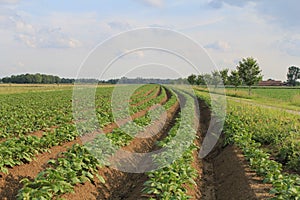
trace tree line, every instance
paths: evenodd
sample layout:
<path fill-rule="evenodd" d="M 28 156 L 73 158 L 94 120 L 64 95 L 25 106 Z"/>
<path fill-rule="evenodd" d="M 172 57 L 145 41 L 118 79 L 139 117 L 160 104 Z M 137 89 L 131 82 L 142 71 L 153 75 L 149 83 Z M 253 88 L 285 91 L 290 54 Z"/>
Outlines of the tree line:
<path fill-rule="evenodd" d="M 233 86 L 237 89 L 238 86 L 245 85 L 249 87 L 249 94 L 251 94 L 251 87 L 257 84 L 261 81 L 263 77 L 261 73 L 262 71 L 259 66 L 258 61 L 251 57 L 247 57 L 249 58 L 244 58 L 240 61 L 235 70 L 232 70 L 229 74 L 229 69 L 223 69 L 219 71 L 217 70 L 211 72 L 211 74 L 202 74 L 198 75 L 192 74 L 187 79 L 190 84 L 195 85 L 213 85 L 216 87 L 219 85 L 229 85 Z M 295 66 L 291 66 L 288 70 L 287 76 L 287 80 L 285 84 L 289 86 L 295 86 L 300 84 L 297 80 L 300 79 L 300 68 Z"/>
<path fill-rule="evenodd" d="M 0 78 L 0 83 L 7 83 L 26 84 L 72 84 L 76 82 L 78 83 L 89 84 L 93 83 L 104 84 L 116 84 L 119 80 L 120 79 L 115 79 L 103 80 L 99 81 L 98 79 L 84 78 L 79 79 L 65 78 L 61 78 L 58 76 L 43 74 L 38 73 L 34 74 L 31 74 L 27 73 L 28 74 L 14 75 L 13 75 L 9 77 L 5 77 L 1 79 Z"/>
<path fill-rule="evenodd" d="M 218 85 L 231 85 L 235 87 L 236 88 L 241 85 L 245 85 L 249 87 L 249 94 L 251 94 L 251 87 L 261 81 L 263 76 L 261 74 L 262 71 L 259 66 L 258 62 L 254 58 L 250 57 L 246 58 L 243 58 L 239 63 L 235 70 L 232 70 L 229 75 L 229 69 L 224 69 L 219 71 L 217 70 L 212 71 L 211 74 L 203 74 L 197 75 L 193 74 L 189 76 L 188 77 L 187 79 L 190 84 L 195 85 L 214 85 L 215 89 Z"/>
<path fill-rule="evenodd" d="M 26 73 L 28 74 L 14 75 L 13 75 L 9 77 L 5 77 L 1 79 L 0 78 L 0 82 L 4 83 L 8 83 L 27 84 L 58 84 L 62 83 L 66 84 L 70 84 L 75 82 L 75 79 L 61 78 L 57 76 L 42 74 L 36 73 L 38 74 L 30 74 Z"/>

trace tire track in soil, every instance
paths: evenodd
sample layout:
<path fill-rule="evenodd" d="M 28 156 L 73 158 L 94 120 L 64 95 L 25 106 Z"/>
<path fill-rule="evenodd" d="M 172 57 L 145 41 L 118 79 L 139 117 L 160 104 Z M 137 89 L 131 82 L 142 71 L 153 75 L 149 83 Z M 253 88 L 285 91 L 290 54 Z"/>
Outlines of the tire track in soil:
<path fill-rule="evenodd" d="M 222 135 L 214 149 L 206 158 L 202 159 L 202 182 L 201 191 L 202 195 L 201 200 L 259 200 L 268 199 L 273 196 L 269 194 L 271 188 L 271 184 L 264 184 L 263 179 L 257 176 L 249 167 L 249 163 L 245 159 L 241 151 L 235 146 L 230 145 L 225 147 L 223 145 L 224 135 Z M 211 112 L 204 102 L 200 100 L 200 106 L 201 114 L 200 123 L 202 127 L 202 138 L 206 134 L 211 116 Z"/>
<path fill-rule="evenodd" d="M 75 144 L 82 144 L 82 139 L 78 138 L 74 140 L 63 144 L 58 146 L 51 147 L 48 152 L 42 153 L 37 155 L 31 162 L 12 167 L 13 168 L 8 168 L 8 174 L 3 174 L 5 173 L 0 172 L 0 200 L 15 200 L 19 189 L 20 189 L 24 186 L 20 182 L 23 178 L 27 178 L 32 181 L 37 175 L 41 171 L 47 168 L 48 164 L 47 165 L 48 160 L 57 158 L 58 154 L 64 152 Z M 102 132 L 95 133 L 93 134 L 98 134 L 109 133 L 114 129 L 118 127 L 118 126 L 117 123 L 112 123 L 103 128 Z M 146 109 L 134 114 L 130 117 L 133 119 L 143 116 L 146 114 L 149 108 Z M 162 100 L 161 103 L 162 104 L 166 103 L 168 99 L 168 96 Z M 122 124 L 132 119 L 126 119 L 118 124 Z"/>
<path fill-rule="evenodd" d="M 147 180 L 147 176 L 143 173 L 127 173 L 108 167 L 104 167 L 99 170 L 99 175 L 103 176 L 106 182 L 104 184 L 100 182 L 96 179 L 93 183 L 87 181 L 84 185 L 76 185 L 74 194 L 66 194 L 60 197 L 71 200 L 92 199 L 105 199 L 118 200 L 129 199 L 135 200 L 144 198 L 141 194 L 141 190 L 143 187 L 143 183 Z M 159 133 L 150 138 L 136 138 L 127 146 L 121 149 L 134 152 L 143 152 L 145 153 L 154 150 L 155 142 L 159 139 L 166 136 L 166 134 L 170 128 L 174 125 L 175 116 L 179 113 L 179 104 L 177 101 L 169 110 L 167 116 L 167 121 L 164 125 L 159 121 L 150 127 L 150 129 L 145 131 L 146 132 L 151 131 L 157 133 Z M 169 90 L 167 95 L 170 96 Z"/>

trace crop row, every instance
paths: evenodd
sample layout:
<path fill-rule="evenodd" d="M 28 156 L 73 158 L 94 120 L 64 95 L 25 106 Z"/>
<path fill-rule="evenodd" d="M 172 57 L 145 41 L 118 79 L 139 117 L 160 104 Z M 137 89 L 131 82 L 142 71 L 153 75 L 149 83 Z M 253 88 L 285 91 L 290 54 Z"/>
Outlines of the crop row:
<path fill-rule="evenodd" d="M 273 188 L 270 192 L 275 195 L 274 199 L 300 199 L 300 176 L 293 174 L 285 173 L 283 168 L 287 168 L 298 170 L 299 168 L 299 141 L 299 118 L 291 114 L 275 111 L 265 108 L 261 108 L 229 101 L 229 105 L 227 108 L 227 114 L 225 123 L 224 132 L 226 137 L 224 145 L 234 143 L 240 148 L 241 148 L 252 169 L 260 176 L 264 177 L 264 182 L 272 184 Z M 207 94 L 198 93 L 199 97 L 210 104 Z M 284 157 L 285 162 L 282 162 Z"/>
<path fill-rule="evenodd" d="M 272 110 L 247 104 L 237 105 L 237 103 L 232 102 L 228 105 L 232 115 L 238 116 L 245 126 L 248 133 L 255 142 L 260 143 L 263 148 L 266 152 L 270 153 L 275 160 L 281 163 L 287 168 L 296 172 L 300 173 L 300 124 L 299 122 L 300 118 L 298 115 L 282 112 L 276 110 Z"/>
<path fill-rule="evenodd" d="M 147 94 L 143 98 L 148 98 L 150 94 L 144 90 L 146 86 L 141 87 L 141 92 L 139 89 L 134 92 L 140 95 L 135 95 L 129 99 L 128 98 L 131 94 L 133 89 L 135 89 L 135 86 L 130 86 L 126 87 L 122 86 L 118 86 L 114 89 L 118 92 L 112 91 L 103 98 L 99 97 L 97 93 L 95 99 L 95 92 L 93 88 L 89 88 L 77 89 L 73 98 L 73 113 L 77 124 L 77 128 L 82 132 L 90 132 L 95 129 L 95 125 L 102 128 L 111 123 L 119 120 L 126 119 L 130 115 L 146 108 L 150 105 L 146 102 L 136 105 L 130 105 L 128 101 L 135 101 L 135 97 L 139 99 L 141 94 Z M 153 91 L 161 89 L 155 85 L 151 85 Z M 92 116 L 96 109 L 96 118 Z M 135 111 L 128 112 L 132 110 Z"/>
<path fill-rule="evenodd" d="M 111 133 L 106 134 L 107 138 L 109 138 L 113 144 L 114 145 L 120 147 L 126 146 L 127 145 L 133 140 L 134 136 L 140 132 L 144 131 L 148 127 L 152 125 L 160 116 L 162 114 L 159 109 L 153 109 L 155 110 L 150 110 L 144 115 L 135 119 L 131 122 L 131 121 L 123 125 L 122 127 L 114 129 Z M 167 97 L 166 90 L 165 88 L 162 88 L 162 92 L 157 98 L 153 99 L 146 103 L 144 104 L 149 106 L 152 105 L 159 104 L 163 99 Z M 166 111 L 170 108 L 170 102 L 171 102 L 173 106 L 177 99 L 175 94 L 172 94 L 171 98 L 169 98 L 167 102 L 162 105 Z"/>
<path fill-rule="evenodd" d="M 97 174 L 98 169 L 108 164 L 107 158 L 115 153 L 115 146 L 121 147 L 126 145 L 134 138 L 130 135 L 127 135 L 121 127 L 116 129 L 112 133 L 106 134 L 98 134 L 92 141 L 88 142 L 83 146 L 77 145 L 73 146 L 65 152 L 61 154 L 57 160 L 49 160 L 50 168 L 40 172 L 33 182 L 26 179 L 23 180 L 24 186 L 19 192 L 18 197 L 20 199 L 47 199 L 59 196 L 59 195 L 73 191 L 75 185 L 79 183 L 83 183 L 87 181 L 93 181 L 96 175 L 103 183 L 104 179 Z M 137 131 L 128 129 L 133 127 L 130 121 L 123 126 L 130 132 Z M 153 101 L 153 103 L 157 103 L 167 94 L 164 92 L 159 96 L 162 96 Z M 137 125 L 144 125 L 144 122 L 140 121 Z M 174 98 L 172 94 L 171 102 L 175 103 Z M 150 119 L 144 118 L 145 121 Z"/>
<path fill-rule="evenodd" d="M 185 105 L 181 108 L 181 112 L 177 119 L 175 124 L 168 133 L 168 136 L 162 140 L 157 142 L 157 145 L 165 150 L 162 154 L 153 156 L 153 160 L 156 165 L 161 167 L 159 170 L 153 171 L 147 173 L 149 179 L 144 184 L 145 188 L 143 190 L 144 193 L 151 196 L 151 199 L 188 199 L 192 198 L 187 195 L 187 184 L 191 187 L 195 184 L 194 180 L 197 176 L 197 170 L 192 167 L 192 164 L 194 160 L 193 153 L 198 147 L 193 143 L 197 137 L 197 131 L 194 124 L 198 122 L 195 118 L 195 101 L 191 96 L 183 92 L 177 91 L 186 99 Z"/>
<path fill-rule="evenodd" d="M 72 121 L 72 90 L 66 90 L 62 91 L 41 92 L 33 93 L 26 93 L 6 95 L 2 95 L 0 98 L 0 115 L 1 119 L 0 124 L 0 139 L 18 136 L 42 130 L 46 130 L 52 127 L 56 127 Z M 98 113 L 110 113 L 110 107 L 109 103 L 113 89 L 112 87 L 97 89 L 96 94 L 96 104 Z M 137 98 L 146 93 L 146 89 L 155 89 L 158 87 L 154 85 L 147 85 L 138 89 L 135 93 L 139 94 Z M 99 114 L 98 116 L 100 121 L 106 122 L 106 121 L 110 122 L 113 120 L 109 117 L 107 118 Z"/>
<path fill-rule="evenodd" d="M 146 99 L 148 98 L 146 97 L 150 97 L 150 98 L 154 96 L 156 92 L 160 89 L 160 86 L 156 85 L 145 85 L 141 87 L 140 87 L 136 93 L 138 94 L 136 95 L 132 95 L 132 97 L 130 103 L 132 105 L 138 104 L 140 102 Z"/>
<path fill-rule="evenodd" d="M 69 123 L 65 123 L 57 128 L 48 130 L 44 133 L 42 137 L 30 136 L 32 135 L 26 136 L 22 136 L 15 138 L 10 138 L 0 143 L 0 171 L 6 173 L 8 172 L 7 167 L 11 167 L 25 163 L 29 162 L 39 153 L 45 152 L 50 148 L 54 146 L 60 145 L 66 142 L 75 140 L 79 135 L 74 124 Z M 105 123 L 100 121 L 99 123 Z"/>

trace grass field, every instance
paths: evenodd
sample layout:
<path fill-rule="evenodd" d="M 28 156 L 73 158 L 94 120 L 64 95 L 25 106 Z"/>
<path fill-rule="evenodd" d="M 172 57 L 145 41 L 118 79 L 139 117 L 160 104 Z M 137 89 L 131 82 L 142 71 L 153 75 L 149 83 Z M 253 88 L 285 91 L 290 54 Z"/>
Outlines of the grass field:
<path fill-rule="evenodd" d="M 24 93 L 41 92 L 50 91 L 67 90 L 71 90 L 73 89 L 73 85 L 69 84 L 0 84 L 0 94 L 7 94 Z M 104 85 L 100 85 L 97 87 L 112 87 L 112 85 L 106 84 Z"/>
<path fill-rule="evenodd" d="M 134 85 L 123 85 L 119 93 L 114 94 L 114 86 L 97 86 L 95 96 L 88 92 L 92 88 L 82 86 L 78 92 L 79 96 L 73 96 L 73 87 L 69 85 L 0 85 L 0 199 L 102 199 L 200 199 L 204 200 L 217 199 L 300 199 L 300 142 L 300 115 L 235 101 L 229 97 L 223 134 L 213 151 L 203 160 L 197 155 L 208 132 L 210 123 L 221 123 L 217 118 L 218 114 L 211 110 L 209 93 L 195 89 L 198 100 L 193 97 L 189 91 L 183 88 L 151 84 L 140 86 L 136 90 Z M 298 107 L 291 104 L 298 94 L 298 89 L 260 89 L 253 89 L 253 97 L 246 99 L 260 103 L 273 103 L 286 108 Z M 139 158 L 124 156 L 121 151 L 149 153 L 158 150 L 164 150 L 162 154 L 150 156 L 148 161 Z M 133 173 L 129 170 L 120 170 L 124 165 L 138 171 L 143 173 Z M 116 105 L 112 105 L 113 94 L 120 100 Z M 245 89 L 239 89 L 238 94 L 244 98 Z M 146 171 L 152 165 L 160 169 Z M 228 89 L 226 93 L 234 95 L 234 90 Z M 126 101 L 121 98 L 131 95 Z"/>
<path fill-rule="evenodd" d="M 249 100 L 268 105 L 281 108 L 293 110 L 300 111 L 300 88 L 298 87 L 293 88 L 291 87 L 255 87 L 252 89 L 252 93 L 249 97 L 248 90 L 249 89 L 245 87 L 241 87 L 236 90 L 233 88 L 226 88 L 226 95 L 230 97 L 235 97 L 247 100 Z M 208 90 L 202 87 L 195 87 L 202 91 L 206 91 Z"/>
<path fill-rule="evenodd" d="M 6 94 L 25 93 L 32 92 L 47 91 L 64 90 L 69 89 L 69 91 L 72 87 L 72 85 L 55 85 L 51 84 L 47 85 L 43 84 L 0 84 L 0 94 Z"/>

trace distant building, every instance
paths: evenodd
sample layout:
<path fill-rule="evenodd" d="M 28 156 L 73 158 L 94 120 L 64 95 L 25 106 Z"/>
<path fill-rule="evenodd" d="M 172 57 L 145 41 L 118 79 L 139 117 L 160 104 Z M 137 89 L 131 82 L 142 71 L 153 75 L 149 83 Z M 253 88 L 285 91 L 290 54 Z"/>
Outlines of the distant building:
<path fill-rule="evenodd" d="M 260 84 L 257 85 L 262 86 L 283 86 L 284 85 L 282 81 L 278 81 L 270 79 L 266 81 L 262 81 L 258 83 Z"/>

